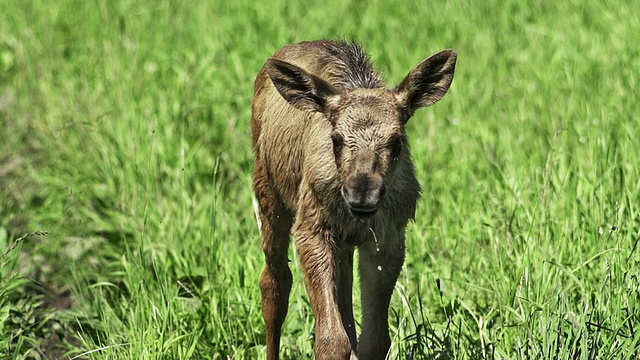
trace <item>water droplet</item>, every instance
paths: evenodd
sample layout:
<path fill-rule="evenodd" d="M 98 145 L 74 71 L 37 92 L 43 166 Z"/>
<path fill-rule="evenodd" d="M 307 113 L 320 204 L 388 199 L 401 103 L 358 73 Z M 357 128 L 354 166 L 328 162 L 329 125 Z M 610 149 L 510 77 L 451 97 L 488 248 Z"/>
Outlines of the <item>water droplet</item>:
<path fill-rule="evenodd" d="M 375 244 L 376 244 L 376 252 L 380 252 L 380 250 L 378 240 L 376 235 L 373 229 L 371 228 L 369 228 L 369 229 L 373 236 Z"/>

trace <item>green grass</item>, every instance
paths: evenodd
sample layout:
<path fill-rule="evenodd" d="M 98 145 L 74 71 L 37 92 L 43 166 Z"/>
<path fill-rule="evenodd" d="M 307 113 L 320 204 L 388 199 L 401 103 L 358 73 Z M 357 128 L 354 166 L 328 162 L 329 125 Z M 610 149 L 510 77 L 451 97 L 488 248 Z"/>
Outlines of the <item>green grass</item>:
<path fill-rule="evenodd" d="M 392 358 L 629 359 L 640 357 L 640 253 L 640 128 L 637 90 L 640 85 L 640 3 L 631 1 L 462 1 L 458 2 L 344 1 L 309 2 L 273 1 L 151 2 L 131 1 L 0 1 L 0 315 L 0 358 L 184 359 L 264 359 L 266 352 L 258 283 L 263 261 L 252 203 L 249 117 L 254 78 L 266 57 L 290 42 L 322 38 L 354 38 L 362 43 L 391 84 L 396 83 L 422 58 L 447 47 L 459 51 L 457 73 L 450 93 L 434 107 L 419 111 L 407 126 L 423 193 L 415 222 L 407 230 L 407 260 L 392 301 Z M 297 264 L 281 352 L 289 359 L 313 358 L 313 318 Z"/>

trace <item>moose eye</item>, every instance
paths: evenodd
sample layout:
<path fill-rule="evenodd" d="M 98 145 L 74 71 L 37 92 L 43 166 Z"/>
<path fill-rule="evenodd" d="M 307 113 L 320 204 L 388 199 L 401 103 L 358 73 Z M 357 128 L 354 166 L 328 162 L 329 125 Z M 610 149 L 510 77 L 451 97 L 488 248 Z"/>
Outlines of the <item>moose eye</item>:
<path fill-rule="evenodd" d="M 338 158 L 340 155 L 342 151 L 344 145 L 344 141 L 343 137 L 339 134 L 334 132 L 331 136 L 332 141 L 333 145 L 333 149 L 335 157 Z"/>
<path fill-rule="evenodd" d="M 404 136 L 400 135 L 398 135 L 393 137 L 389 144 L 391 152 L 391 156 L 393 160 L 397 160 L 402 150 L 404 142 Z"/>

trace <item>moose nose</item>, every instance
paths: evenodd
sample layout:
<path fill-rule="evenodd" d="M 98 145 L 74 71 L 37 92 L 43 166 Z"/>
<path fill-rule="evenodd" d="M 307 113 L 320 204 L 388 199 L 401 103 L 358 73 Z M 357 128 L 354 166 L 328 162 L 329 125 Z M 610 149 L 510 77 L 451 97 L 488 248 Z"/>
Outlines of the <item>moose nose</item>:
<path fill-rule="evenodd" d="M 385 191 L 384 183 L 381 178 L 372 176 L 353 176 L 346 179 L 342 189 L 342 194 L 344 199 L 352 214 L 357 217 L 362 218 L 366 218 L 372 216 L 378 208 Z"/>

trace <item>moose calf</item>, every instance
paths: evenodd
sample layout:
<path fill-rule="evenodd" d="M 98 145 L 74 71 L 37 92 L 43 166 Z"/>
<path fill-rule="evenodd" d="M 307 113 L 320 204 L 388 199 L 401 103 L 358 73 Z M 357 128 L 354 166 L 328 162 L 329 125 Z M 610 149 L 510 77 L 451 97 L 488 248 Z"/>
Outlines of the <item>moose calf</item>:
<path fill-rule="evenodd" d="M 252 104 L 252 145 L 255 156 L 253 184 L 258 202 L 262 244 L 266 265 L 260 281 L 263 315 L 266 325 L 268 359 L 278 359 L 281 328 L 286 317 L 292 277 L 288 264 L 289 233 L 292 233 L 315 319 L 316 340 L 315 349 L 317 359 L 385 359 L 389 350 L 388 308 L 394 287 L 404 261 L 406 224 L 413 218 L 421 189 L 415 176 L 405 132 L 405 124 L 418 108 L 434 104 L 446 94 L 453 79 L 457 54 L 452 50 L 442 51 L 420 62 L 399 85 L 388 89 L 359 44 L 327 40 L 300 43 L 286 46 L 269 58 L 257 76 Z M 358 344 L 352 306 L 353 256 L 355 246 L 360 250 L 359 271 L 361 281 L 362 333 Z"/>

